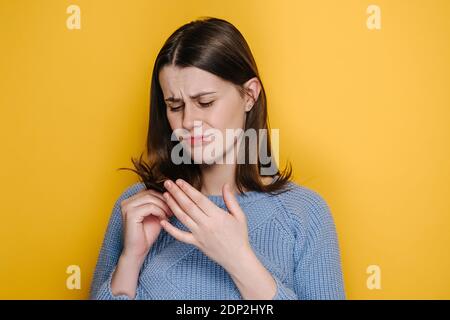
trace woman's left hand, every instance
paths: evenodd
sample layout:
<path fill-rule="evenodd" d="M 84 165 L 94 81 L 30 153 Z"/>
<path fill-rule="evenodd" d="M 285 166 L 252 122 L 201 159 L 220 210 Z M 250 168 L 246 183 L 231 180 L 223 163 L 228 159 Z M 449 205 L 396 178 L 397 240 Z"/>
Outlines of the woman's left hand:
<path fill-rule="evenodd" d="M 245 214 L 240 207 L 234 195 L 229 189 L 227 183 L 223 186 L 222 191 L 225 203 L 230 213 L 217 206 L 204 195 L 188 183 L 181 179 L 177 179 L 176 184 L 169 180 L 165 181 L 165 186 L 168 191 L 163 194 L 169 207 L 175 215 L 191 232 L 185 232 L 175 227 L 167 221 L 162 220 L 161 225 L 168 233 L 178 240 L 198 247 L 200 250 L 227 270 L 234 267 L 242 259 L 252 252 L 251 246 L 248 239 L 247 220 Z"/>

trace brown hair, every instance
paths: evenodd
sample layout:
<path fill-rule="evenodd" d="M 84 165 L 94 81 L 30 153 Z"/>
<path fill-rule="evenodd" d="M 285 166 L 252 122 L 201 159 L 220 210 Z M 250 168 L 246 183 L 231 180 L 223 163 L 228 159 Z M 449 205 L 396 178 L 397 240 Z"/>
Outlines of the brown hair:
<path fill-rule="evenodd" d="M 253 55 L 246 41 L 237 28 L 227 21 L 216 18 L 206 17 L 186 24 L 177 29 L 166 41 L 158 54 L 154 65 L 151 83 L 149 125 L 147 139 L 147 162 L 141 157 L 137 160 L 130 158 L 136 170 L 127 168 L 118 168 L 135 172 L 147 187 L 164 192 L 163 182 L 167 179 L 175 180 L 181 178 L 193 185 L 196 189 L 200 190 L 202 185 L 202 178 L 199 164 L 174 164 L 170 157 L 172 149 L 179 142 L 170 140 L 172 131 L 168 122 L 163 94 L 159 82 L 159 73 L 163 66 L 170 65 L 181 67 L 195 67 L 211 73 L 237 86 L 243 95 L 243 84 L 255 76 L 261 82 L 261 92 L 253 107 L 247 114 L 244 130 L 254 128 L 258 134 L 260 128 L 268 130 L 268 121 L 266 96 Z M 238 189 L 242 194 L 244 188 L 251 191 L 267 192 L 273 194 L 286 191 L 287 184 L 291 178 L 292 170 L 290 163 L 282 173 L 277 169 L 273 176 L 274 180 L 268 185 L 264 184 L 259 173 L 261 168 L 275 166 L 271 153 L 270 136 L 267 132 L 265 151 L 271 160 L 269 165 L 263 165 L 258 155 L 256 163 L 236 164 L 235 182 Z M 244 138 L 245 150 L 248 155 L 248 148 Z M 260 137 L 258 136 L 258 147 Z"/>

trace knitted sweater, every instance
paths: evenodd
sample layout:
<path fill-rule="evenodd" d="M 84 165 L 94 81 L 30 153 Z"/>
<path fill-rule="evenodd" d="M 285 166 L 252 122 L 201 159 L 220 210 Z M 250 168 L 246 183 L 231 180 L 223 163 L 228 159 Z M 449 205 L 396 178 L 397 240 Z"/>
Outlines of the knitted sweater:
<path fill-rule="evenodd" d="M 345 299 L 339 247 L 333 218 L 327 204 L 319 194 L 294 182 L 289 182 L 289 191 L 276 195 L 254 191 L 235 195 L 247 218 L 249 241 L 257 257 L 272 275 L 278 286 L 273 300 L 330 299 Z M 196 247 L 177 240 L 162 228 L 159 236 L 151 248 L 141 268 L 137 286 L 135 299 L 166 300 L 237 300 L 242 299 L 239 290 L 223 267 L 208 257 Z M 131 299 L 125 295 L 114 296 L 111 291 L 111 279 L 121 253 L 123 245 L 121 210 L 120 205 L 121 201 L 144 189 L 145 185 L 139 181 L 127 188 L 115 203 L 99 254 L 90 290 L 90 299 Z M 222 196 L 212 195 L 207 197 L 219 207 L 228 211 Z M 173 215 L 169 220 L 175 227 L 185 231 L 190 231 Z"/>

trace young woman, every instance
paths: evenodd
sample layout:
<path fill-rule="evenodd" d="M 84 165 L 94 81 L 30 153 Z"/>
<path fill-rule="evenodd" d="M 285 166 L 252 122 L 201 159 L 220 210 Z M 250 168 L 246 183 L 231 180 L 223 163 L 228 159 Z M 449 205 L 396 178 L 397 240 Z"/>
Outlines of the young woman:
<path fill-rule="evenodd" d="M 275 171 L 269 134 L 256 136 L 257 143 L 250 143 L 246 132 L 267 132 L 267 109 L 265 92 L 251 50 L 240 32 L 229 22 L 214 17 L 189 22 L 174 32 L 165 43 L 157 56 L 152 75 L 149 127 L 147 145 L 147 160 L 132 160 L 141 181 L 127 188 L 115 203 L 97 263 L 90 292 L 90 299 L 345 299 L 338 242 L 334 222 L 327 204 L 318 193 L 291 181 L 291 170 Z M 270 163 L 264 161 L 261 148 L 267 152 Z M 230 130 L 237 134 L 229 135 Z"/>

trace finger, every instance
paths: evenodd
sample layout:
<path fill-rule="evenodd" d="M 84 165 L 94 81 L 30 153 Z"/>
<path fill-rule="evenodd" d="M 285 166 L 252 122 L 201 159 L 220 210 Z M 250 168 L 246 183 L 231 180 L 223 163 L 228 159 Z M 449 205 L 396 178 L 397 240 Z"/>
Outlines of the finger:
<path fill-rule="evenodd" d="M 195 245 L 196 242 L 194 237 L 192 233 L 183 231 L 175 227 L 170 223 L 167 221 L 160 221 L 161 226 L 172 236 L 176 239 L 182 242 L 190 244 Z"/>
<path fill-rule="evenodd" d="M 162 200 L 163 202 L 164 200 L 164 196 L 163 198 L 162 192 L 157 191 L 153 189 L 148 189 L 147 191 L 151 194 L 156 196 Z"/>
<path fill-rule="evenodd" d="M 224 201 L 227 207 L 231 214 L 241 221 L 245 221 L 246 219 L 245 213 L 242 210 L 235 196 L 231 191 L 227 183 L 225 183 L 222 188 L 222 190 Z"/>
<path fill-rule="evenodd" d="M 128 208 L 127 209 L 140 206 L 144 204 L 154 203 L 158 205 L 159 207 L 165 211 L 168 217 L 172 216 L 173 214 L 170 209 L 167 205 L 161 193 L 162 200 L 159 198 L 148 192 L 143 192 L 145 193 L 141 193 L 139 197 L 137 197 L 133 200 L 132 201 L 127 203 L 124 208 Z"/>
<path fill-rule="evenodd" d="M 163 210 L 155 204 L 153 203 L 149 203 L 151 204 L 145 204 L 136 208 L 136 209 L 126 215 L 127 220 L 131 219 L 134 221 L 139 223 L 143 221 L 146 216 L 152 215 L 156 216 L 162 219 L 167 219 L 164 210 Z"/>
<path fill-rule="evenodd" d="M 164 200 L 163 196 L 162 198 L 162 193 L 159 193 L 159 192 L 152 189 L 146 189 L 142 190 L 132 196 L 129 197 L 123 200 L 122 203 L 123 205 L 127 205 L 128 203 L 132 202 L 141 197 L 145 194 L 151 194 L 161 199 L 162 200 Z"/>
<path fill-rule="evenodd" d="M 199 208 L 208 216 L 212 213 L 216 206 L 213 202 L 209 200 L 206 196 L 196 189 L 190 184 L 182 179 L 177 179 L 176 183 L 194 203 L 196 203 Z"/>
<path fill-rule="evenodd" d="M 137 202 L 133 202 L 132 205 L 134 207 L 138 207 L 144 204 L 150 203 L 154 203 L 164 211 L 168 217 L 169 217 L 173 216 L 173 212 L 170 209 L 165 200 L 162 200 L 158 198 L 151 196 L 145 197 L 144 195 L 144 197 L 134 200 Z"/>
<path fill-rule="evenodd" d="M 163 195 L 165 198 L 168 205 L 172 211 L 178 219 L 180 221 L 187 227 L 192 231 L 196 229 L 197 226 L 194 220 L 182 210 L 178 204 L 172 196 L 167 192 L 166 191 Z"/>
<path fill-rule="evenodd" d="M 179 205 L 183 211 L 191 217 L 195 222 L 200 224 L 206 216 L 204 212 L 180 189 L 178 185 L 169 180 L 165 180 L 165 186 L 171 195 Z"/>

